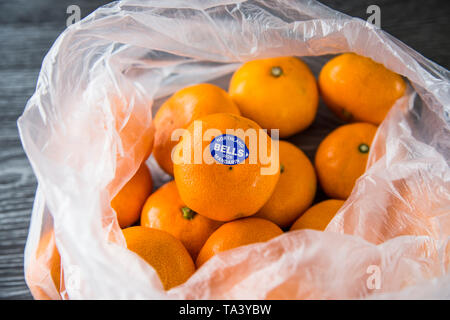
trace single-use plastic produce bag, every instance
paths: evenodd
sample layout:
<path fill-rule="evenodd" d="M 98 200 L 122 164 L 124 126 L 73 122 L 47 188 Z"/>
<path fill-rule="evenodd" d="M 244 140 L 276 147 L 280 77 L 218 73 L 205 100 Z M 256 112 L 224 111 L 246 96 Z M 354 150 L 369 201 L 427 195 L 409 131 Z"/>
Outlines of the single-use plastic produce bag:
<path fill-rule="evenodd" d="M 332 10 L 314 1 L 279 1 L 197 0 L 157 1 L 132 0 L 113 3 L 99 9 L 61 34 L 44 60 L 36 89 L 18 123 L 23 144 L 38 180 L 38 184 L 25 256 L 27 281 L 35 297 L 59 298 L 58 290 L 64 299 L 128 298 L 161 299 L 204 299 L 411 298 L 450 298 L 450 169 L 450 87 L 448 71 L 423 57 L 399 41 L 372 25 Z M 133 175 L 144 158 L 152 132 L 151 118 L 163 98 L 186 85 L 210 81 L 225 87 L 230 74 L 243 62 L 258 58 L 280 56 L 300 56 L 317 72 L 330 55 L 350 51 L 367 56 L 409 79 L 409 92 L 397 102 L 379 128 L 373 144 L 366 173 L 359 178 L 351 195 L 324 232 L 305 230 L 286 233 L 268 242 L 241 247 L 215 255 L 185 283 L 165 292 L 153 268 L 128 249 L 109 201 Z M 52 279 L 54 268 L 52 249 L 56 245 L 60 254 L 62 267 L 60 287 L 56 288 Z M 158 185 L 167 180 L 151 158 L 148 162 Z"/>

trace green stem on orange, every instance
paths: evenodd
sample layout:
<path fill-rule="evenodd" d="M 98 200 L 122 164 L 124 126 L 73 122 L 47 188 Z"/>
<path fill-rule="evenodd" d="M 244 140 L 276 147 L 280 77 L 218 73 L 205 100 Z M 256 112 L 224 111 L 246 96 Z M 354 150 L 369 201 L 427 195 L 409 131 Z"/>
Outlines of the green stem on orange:
<path fill-rule="evenodd" d="M 183 215 L 183 219 L 184 218 L 188 220 L 192 220 L 195 216 L 197 213 L 191 209 L 187 207 L 183 207 L 182 206 L 181 211 Z"/>
<path fill-rule="evenodd" d="M 358 146 L 358 150 L 362 153 L 368 153 L 370 148 L 368 147 L 370 146 L 364 143 L 363 143 Z"/>
<path fill-rule="evenodd" d="M 280 173 L 283 173 L 285 169 L 284 165 L 282 164 L 280 164 Z"/>
<path fill-rule="evenodd" d="M 275 66 L 271 68 L 271 75 L 277 78 L 278 77 L 282 75 L 283 73 L 283 72 L 282 68 L 278 66 Z"/>
<path fill-rule="evenodd" d="M 348 121 L 352 120 L 353 116 L 352 113 L 351 113 L 345 109 L 342 109 L 342 114 L 346 121 Z"/>

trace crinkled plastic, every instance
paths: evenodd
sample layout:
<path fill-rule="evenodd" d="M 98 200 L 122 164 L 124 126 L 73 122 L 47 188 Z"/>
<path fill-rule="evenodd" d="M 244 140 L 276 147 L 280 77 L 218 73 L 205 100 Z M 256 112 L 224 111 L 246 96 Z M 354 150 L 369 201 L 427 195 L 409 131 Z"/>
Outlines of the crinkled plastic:
<path fill-rule="evenodd" d="M 211 1 L 197 0 L 153 1 L 134 0 L 113 3 L 97 10 L 87 18 L 67 29 L 57 40 L 43 62 L 36 90 L 18 123 L 23 144 L 38 180 L 38 185 L 25 255 L 26 271 L 33 264 L 34 269 L 40 270 L 39 277 L 26 272 L 28 284 L 37 298 L 60 298 L 57 289 L 61 289 L 62 298 L 79 299 L 135 299 L 188 299 L 421 298 L 450 298 L 450 169 L 450 87 L 448 71 L 423 57 L 399 41 L 370 24 L 334 11 L 314 1 L 247 1 L 229 0 Z M 291 55 L 303 57 L 314 69 L 326 60 L 321 55 L 349 52 L 367 56 L 409 79 L 411 86 L 407 95 L 398 101 L 379 128 L 369 157 L 368 170 L 358 181 L 350 197 L 324 232 L 305 230 L 286 233 L 268 242 L 242 247 L 216 255 L 182 285 L 165 293 L 154 270 L 128 249 L 109 202 L 137 169 L 151 143 L 151 107 L 154 112 L 162 98 L 186 85 L 213 80 L 224 85 L 224 77 L 245 61 L 258 58 Z M 62 274 L 61 288 L 55 288 L 50 276 L 52 241 L 45 248 L 47 254 L 36 257 L 38 242 L 48 232 L 54 232 L 54 240 L 61 256 Z M 149 160 L 158 185 L 167 180 L 153 162 Z"/>

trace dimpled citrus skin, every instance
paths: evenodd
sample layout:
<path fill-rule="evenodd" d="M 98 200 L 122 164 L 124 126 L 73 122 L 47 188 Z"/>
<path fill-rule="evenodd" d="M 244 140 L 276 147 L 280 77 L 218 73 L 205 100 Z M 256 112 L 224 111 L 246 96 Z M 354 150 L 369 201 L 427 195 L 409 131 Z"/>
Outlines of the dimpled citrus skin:
<path fill-rule="evenodd" d="M 282 234 L 283 232 L 276 224 L 264 219 L 251 217 L 251 218 L 240 219 L 226 223 L 214 232 L 205 243 L 198 256 L 196 262 L 197 267 L 199 267 L 217 253 L 232 249 L 237 247 L 260 242 L 265 242 Z"/>
<path fill-rule="evenodd" d="M 318 106 L 318 91 L 316 79 L 306 64 L 296 57 L 279 57 L 273 58 L 249 61 L 239 68 L 232 77 L 229 88 L 230 95 L 238 106 L 243 116 L 253 120 L 266 129 L 279 129 L 280 138 L 287 137 L 306 129 L 314 120 Z M 272 70 L 280 72 L 273 76 Z"/>
<path fill-rule="evenodd" d="M 282 228 L 290 226 L 295 219 L 310 206 L 316 193 L 317 181 L 314 167 L 307 157 L 301 150 L 291 143 L 284 141 L 280 141 L 279 146 L 281 171 L 280 178 L 272 195 L 268 201 L 255 216 L 267 219 L 275 223 Z"/>
<path fill-rule="evenodd" d="M 344 201 L 335 199 L 329 199 L 316 204 L 307 210 L 302 216 L 297 219 L 290 229 L 291 231 L 295 230 L 304 229 L 312 229 L 322 231 L 326 228 L 329 223 L 333 218 L 344 203 Z"/>
<path fill-rule="evenodd" d="M 200 119 L 204 134 L 208 129 L 217 129 L 217 134 L 212 135 L 209 140 L 196 139 L 190 146 L 191 161 L 187 164 L 183 161 L 174 164 L 174 176 L 181 198 L 188 207 L 200 214 L 214 220 L 227 221 L 252 215 L 256 213 L 271 196 L 279 178 L 279 170 L 277 166 L 272 174 L 261 174 L 261 168 L 270 166 L 261 163 L 259 153 L 259 145 L 261 137 L 265 137 L 267 142 L 267 154 L 271 156 L 272 142 L 270 137 L 254 122 L 238 115 L 222 113 L 209 115 Z M 257 134 L 256 145 L 249 144 L 250 139 L 246 136 L 244 141 L 249 151 L 249 157 L 244 161 L 235 165 L 225 165 L 215 161 L 210 154 L 209 147 L 213 138 L 226 133 L 226 129 L 240 129 L 244 132 L 249 129 L 254 129 Z M 194 152 L 195 148 L 202 151 L 206 149 L 204 153 L 208 158 L 203 157 L 201 164 L 194 164 Z M 182 153 L 185 135 L 177 146 L 177 152 Z M 188 128 L 186 134 L 193 137 L 194 122 Z M 212 164 L 205 163 L 204 159 L 210 159 Z M 256 155 L 252 159 L 252 154 Z"/>
<path fill-rule="evenodd" d="M 41 264 L 46 265 L 49 270 L 51 278 L 59 294 L 61 287 L 61 259 L 55 243 L 55 237 L 53 229 L 51 229 L 43 234 L 39 242 L 35 255 L 35 259 L 30 259 L 26 274 L 27 283 L 35 299 L 44 300 L 50 300 L 51 298 L 41 287 L 34 285 L 41 282 L 47 275 L 47 271 L 41 267 Z"/>
<path fill-rule="evenodd" d="M 169 174 L 173 176 L 173 165 L 171 157 L 172 151 L 178 141 L 171 141 L 172 132 L 176 129 L 181 128 L 186 128 L 193 120 L 209 114 L 218 113 L 227 113 L 240 114 L 239 110 L 226 91 L 212 84 L 203 83 L 187 87 L 177 92 L 168 99 L 161 107 L 156 114 L 154 119 L 155 131 L 155 139 L 153 149 L 153 154 L 160 167 Z"/>
<path fill-rule="evenodd" d="M 147 227 L 158 229 L 168 232 L 180 240 L 189 252 L 194 260 L 197 257 L 198 253 L 205 242 L 208 238 L 222 223 L 209 219 L 194 212 L 188 209 L 180 197 L 176 186 L 175 181 L 170 181 L 160 188 L 148 198 L 143 208 L 141 216 L 141 225 Z M 186 213 L 182 212 L 184 207 Z"/>
<path fill-rule="evenodd" d="M 195 265 L 190 255 L 180 241 L 167 232 L 151 228 L 139 226 L 123 229 L 124 238 L 125 237 L 128 249 L 136 253 L 154 268 L 158 275 L 166 291 L 185 282 L 195 271 Z"/>
<path fill-rule="evenodd" d="M 330 133 L 319 145 L 315 158 L 315 166 L 320 183 L 324 191 L 329 197 L 337 199 L 346 199 L 350 194 L 356 181 L 365 171 L 371 143 L 376 133 L 377 127 L 368 123 L 354 123 L 339 127 Z M 363 145 L 369 148 L 362 153 L 359 148 Z"/>
<path fill-rule="evenodd" d="M 381 123 L 397 99 L 404 95 L 406 84 L 401 76 L 387 69 L 381 64 L 375 62 L 369 58 L 352 53 L 347 53 L 338 56 L 332 59 L 325 64 L 320 73 L 319 78 L 320 93 L 327 106 L 338 116 L 342 119 L 348 121 L 357 121 L 368 122 L 377 125 Z"/>
<path fill-rule="evenodd" d="M 113 199 L 111 202 L 111 206 L 116 212 L 119 224 L 121 228 L 127 227 L 135 222 L 139 219 L 142 208 L 146 200 L 151 193 L 153 187 L 152 178 L 149 168 L 143 163 L 135 174 L 125 185 Z"/>

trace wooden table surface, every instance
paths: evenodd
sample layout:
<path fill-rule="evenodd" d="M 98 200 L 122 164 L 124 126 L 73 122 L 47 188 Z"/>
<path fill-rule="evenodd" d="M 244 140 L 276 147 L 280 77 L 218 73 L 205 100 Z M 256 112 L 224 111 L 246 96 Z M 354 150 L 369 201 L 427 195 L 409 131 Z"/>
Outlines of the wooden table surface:
<path fill-rule="evenodd" d="M 108 1 L 88 0 L 60 0 L 56 1 L 44 0 L 0 0 L 0 299 L 32 299 L 24 280 L 23 263 L 23 253 L 28 230 L 32 205 L 37 184 L 32 170 L 26 157 L 19 139 L 16 121 L 21 114 L 27 101 L 34 91 L 38 75 L 43 58 L 57 37 L 65 28 L 67 16 L 66 10 L 69 5 L 74 4 L 80 6 L 82 18 Z M 448 69 L 450 62 L 449 20 L 450 12 L 450 2 L 446 0 L 436 1 L 405 1 L 385 0 L 381 1 L 365 0 L 339 0 L 337 1 L 321 1 L 326 5 L 350 15 L 367 19 L 366 8 L 372 4 L 377 4 L 381 9 L 381 27 L 388 32 L 428 58 Z"/>

